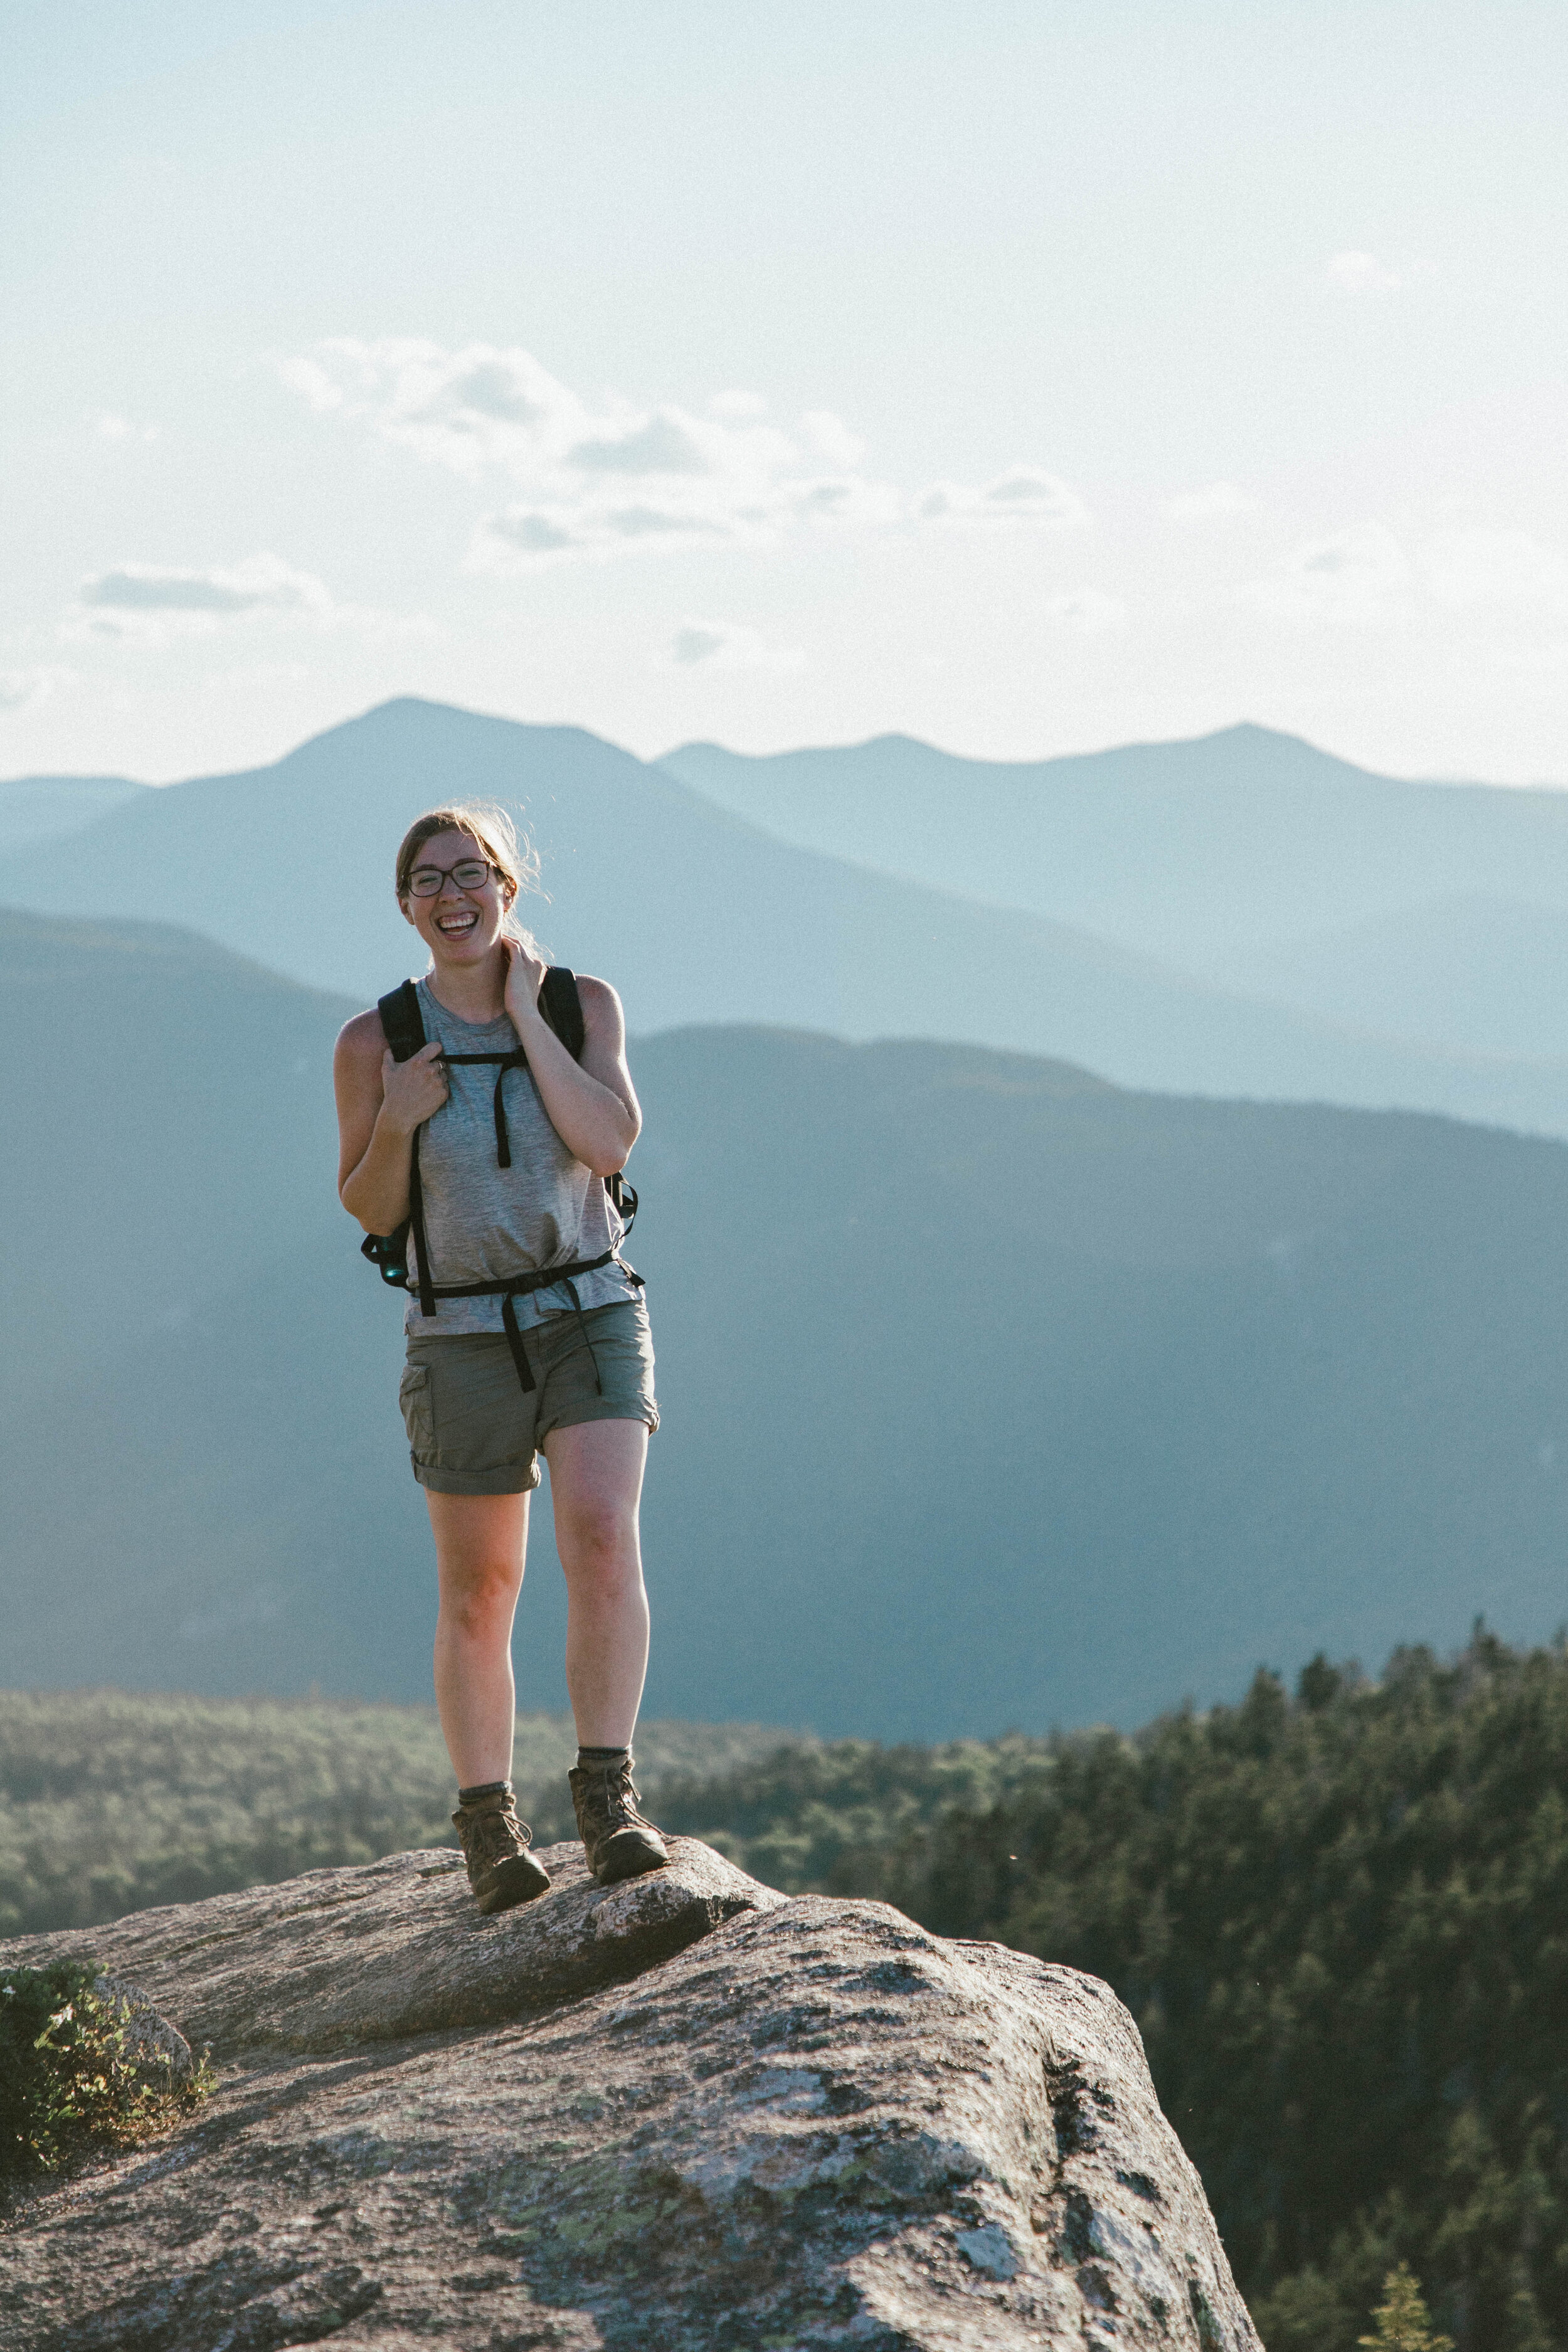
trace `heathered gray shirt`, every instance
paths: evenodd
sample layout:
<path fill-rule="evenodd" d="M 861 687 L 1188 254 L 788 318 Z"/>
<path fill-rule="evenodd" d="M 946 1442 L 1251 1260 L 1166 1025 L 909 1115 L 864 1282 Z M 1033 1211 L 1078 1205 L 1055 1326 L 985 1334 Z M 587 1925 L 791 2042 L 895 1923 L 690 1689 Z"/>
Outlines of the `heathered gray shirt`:
<path fill-rule="evenodd" d="M 591 1258 L 619 1244 L 624 1228 L 600 1178 L 576 1159 L 553 1128 L 529 1070 L 509 1069 L 502 1083 L 511 1166 L 499 1167 L 493 1107 L 497 1066 L 447 1066 L 450 1097 L 420 1130 L 419 1160 L 432 1279 L 438 1284 L 491 1281 L 552 1264 Z M 425 979 L 416 985 L 426 1037 L 454 1054 L 514 1052 L 520 1041 L 509 1017 L 479 1024 L 461 1020 L 440 1004 Z M 413 1282 L 405 1328 L 420 1337 L 501 1332 L 503 1326 L 500 1297 L 438 1300 L 435 1318 L 424 1317 Z M 640 1295 L 613 1263 L 573 1280 L 584 1311 Z M 559 1284 L 516 1300 L 517 1322 L 526 1328 L 551 1314 L 572 1311 L 571 1295 Z M 416 1270 L 417 1256 L 410 1236 L 410 1268 Z"/>

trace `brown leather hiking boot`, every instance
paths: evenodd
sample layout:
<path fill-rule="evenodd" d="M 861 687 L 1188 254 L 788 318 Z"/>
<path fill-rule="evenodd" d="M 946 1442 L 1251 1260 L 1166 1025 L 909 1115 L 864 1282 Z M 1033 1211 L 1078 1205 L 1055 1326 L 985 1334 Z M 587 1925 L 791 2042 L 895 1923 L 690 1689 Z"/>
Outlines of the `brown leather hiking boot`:
<path fill-rule="evenodd" d="M 640 1814 L 629 1756 L 624 1764 L 573 1768 L 569 1775 L 576 1818 L 591 1872 L 599 1884 L 607 1885 L 668 1865 L 670 1857 L 659 1832 Z"/>
<path fill-rule="evenodd" d="M 460 1807 L 451 1817 L 461 1843 L 468 1881 L 481 1913 L 488 1915 L 519 1905 L 550 1891 L 552 1881 L 530 1851 L 531 1831 L 518 1818 L 510 1785 Z"/>

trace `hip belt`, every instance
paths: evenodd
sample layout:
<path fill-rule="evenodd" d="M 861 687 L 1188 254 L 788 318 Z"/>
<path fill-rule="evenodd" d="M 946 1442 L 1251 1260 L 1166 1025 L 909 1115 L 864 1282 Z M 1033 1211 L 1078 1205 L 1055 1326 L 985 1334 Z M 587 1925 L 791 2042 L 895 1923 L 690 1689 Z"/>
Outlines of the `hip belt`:
<path fill-rule="evenodd" d="M 428 1316 L 437 1312 L 436 1302 L 441 1298 L 498 1297 L 501 1299 L 503 1329 L 522 1391 L 532 1391 L 537 1384 L 516 1314 L 516 1299 L 558 1285 L 568 1290 L 582 1338 L 594 1363 L 596 1390 L 603 1395 L 602 1378 L 574 1278 L 615 1263 L 627 1280 L 639 1289 L 646 1286 L 643 1278 L 618 1258 L 614 1247 L 592 1258 L 539 1269 L 506 1279 L 464 1285 L 436 1285 L 421 1280 L 418 1286 L 422 1313 Z"/>

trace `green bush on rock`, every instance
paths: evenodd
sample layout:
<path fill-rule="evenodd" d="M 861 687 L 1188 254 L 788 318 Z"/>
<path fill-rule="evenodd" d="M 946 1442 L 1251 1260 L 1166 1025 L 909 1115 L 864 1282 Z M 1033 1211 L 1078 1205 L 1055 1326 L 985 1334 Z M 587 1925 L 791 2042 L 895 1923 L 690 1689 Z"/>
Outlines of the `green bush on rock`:
<path fill-rule="evenodd" d="M 0 1969 L 0 2181 L 14 2182 L 30 2174 L 51 2171 L 98 2145 L 129 2145 L 149 2137 L 190 2109 L 208 2087 L 204 2067 L 180 2083 L 167 2061 L 161 2066 L 134 2046 L 123 2001 L 101 1987 L 100 1971 L 90 1962 L 57 1961 L 45 1967 Z"/>

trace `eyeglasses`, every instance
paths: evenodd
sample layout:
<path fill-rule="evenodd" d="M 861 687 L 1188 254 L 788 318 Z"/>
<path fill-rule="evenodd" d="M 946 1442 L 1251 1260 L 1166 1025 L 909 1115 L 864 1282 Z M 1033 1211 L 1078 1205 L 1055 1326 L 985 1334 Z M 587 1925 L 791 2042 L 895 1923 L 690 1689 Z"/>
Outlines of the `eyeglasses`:
<path fill-rule="evenodd" d="M 433 898 L 438 895 L 446 879 L 450 878 L 459 889 L 471 892 L 484 888 L 493 875 L 499 875 L 500 870 L 489 860 L 462 860 L 448 870 L 425 865 L 413 870 L 409 876 L 407 887 L 412 896 L 422 898 Z"/>

